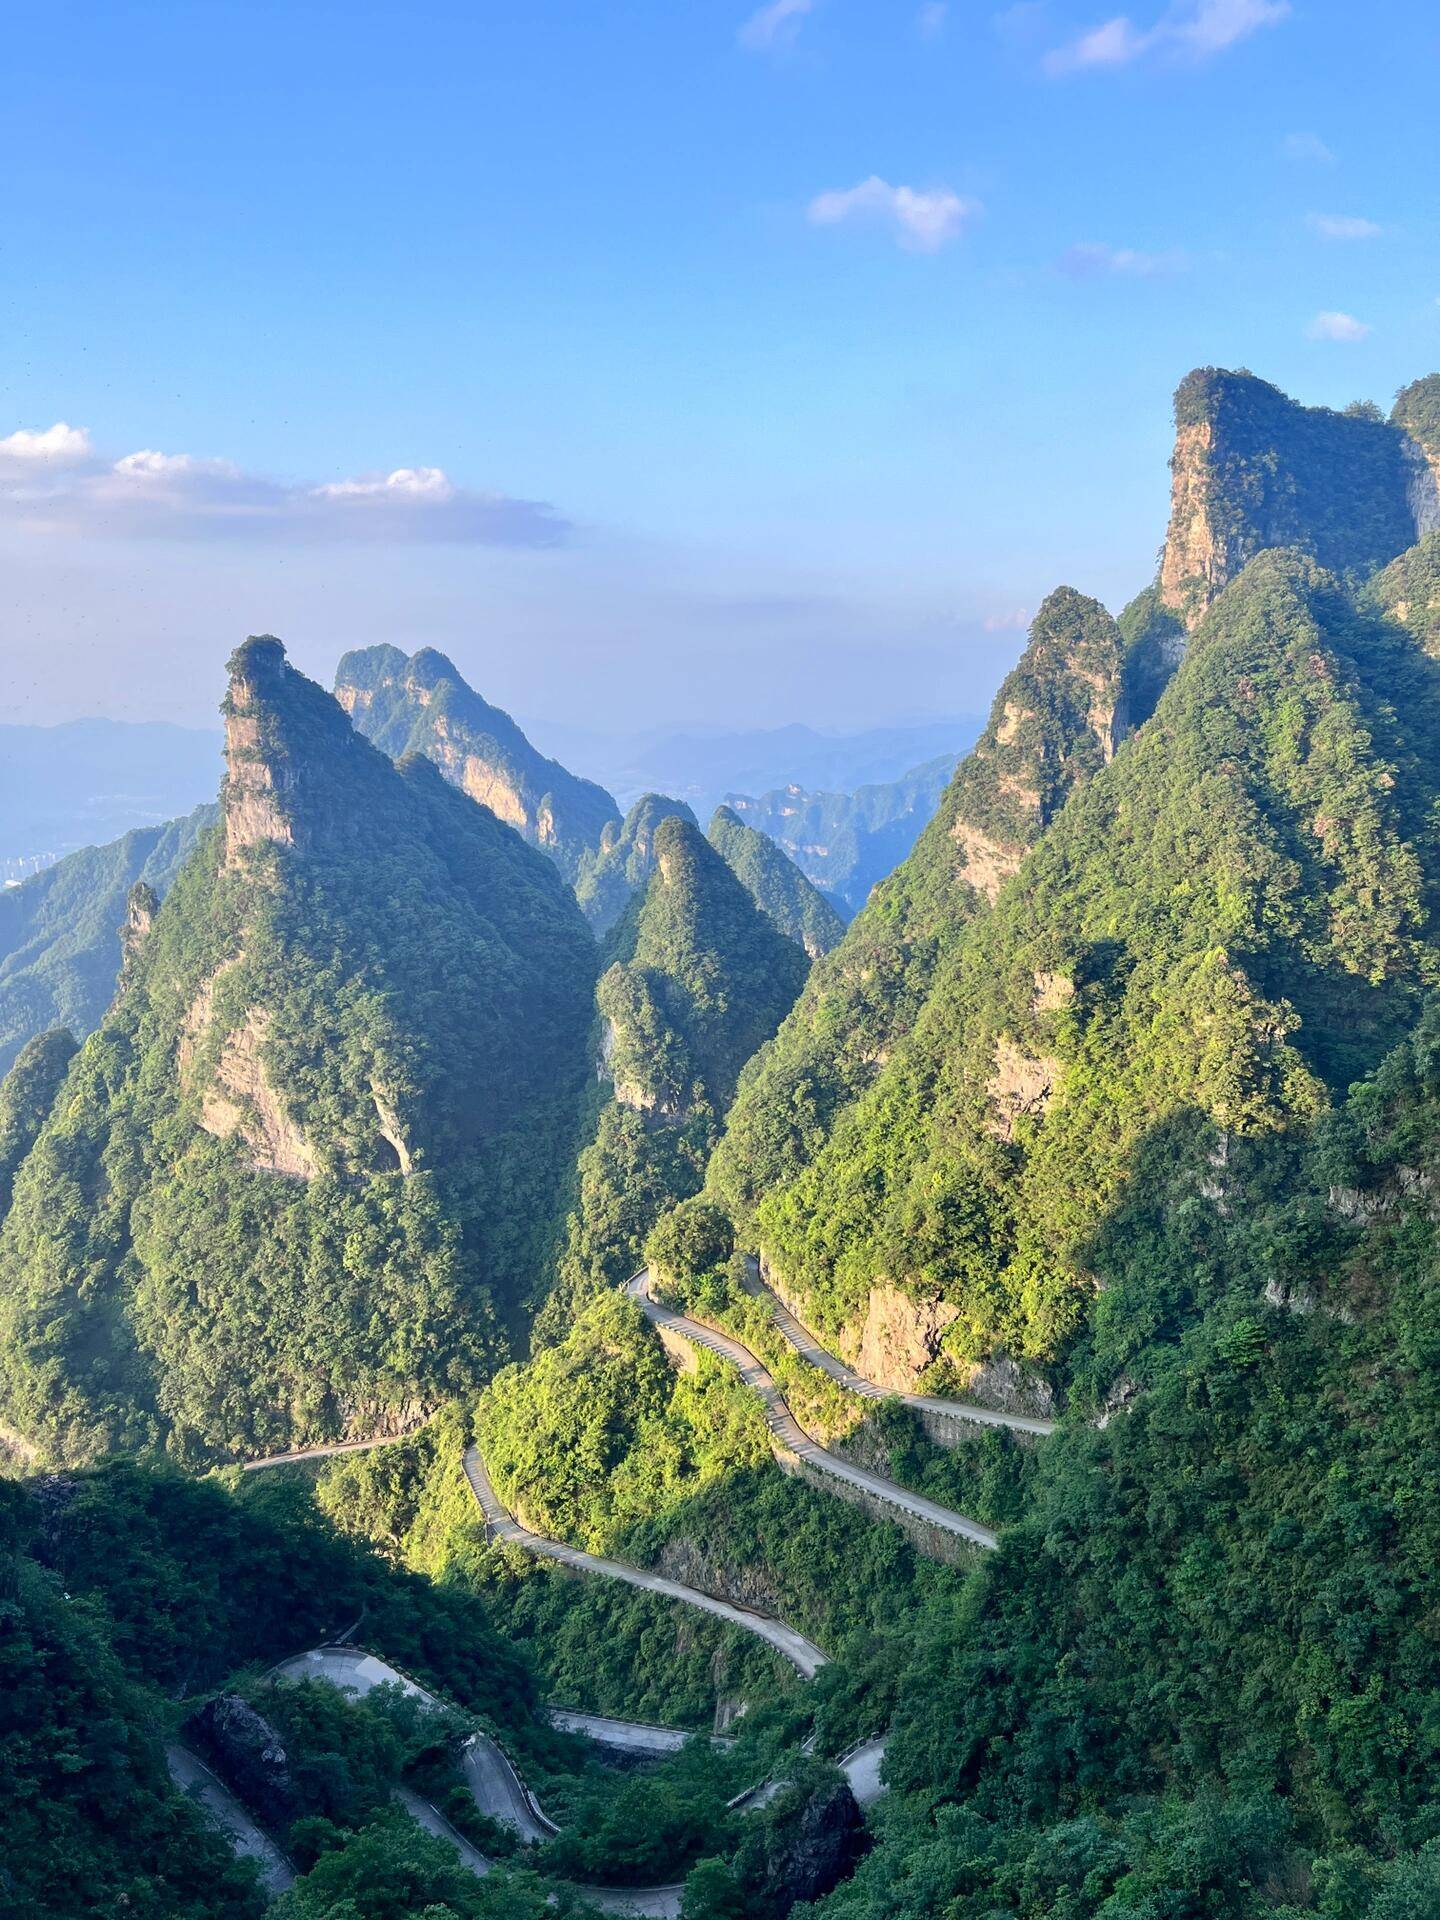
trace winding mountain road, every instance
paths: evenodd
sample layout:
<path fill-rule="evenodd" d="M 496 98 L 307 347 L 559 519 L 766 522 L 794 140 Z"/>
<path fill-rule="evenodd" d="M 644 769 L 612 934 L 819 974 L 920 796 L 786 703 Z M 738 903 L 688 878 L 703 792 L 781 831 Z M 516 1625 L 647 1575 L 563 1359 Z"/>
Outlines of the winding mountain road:
<path fill-rule="evenodd" d="M 857 1373 L 822 1345 L 815 1334 L 787 1307 L 761 1277 L 755 1262 L 749 1261 L 746 1291 L 769 1304 L 776 1327 L 798 1354 L 855 1395 L 878 1400 L 893 1398 L 908 1406 L 944 1417 L 1000 1427 L 1038 1437 L 1054 1433 L 1057 1423 L 1054 1419 L 1009 1413 L 951 1397 L 906 1393 L 892 1393 Z"/>
<path fill-rule="evenodd" d="M 504 1751 L 488 1734 L 476 1733 L 461 1754 L 462 1770 L 477 1806 L 483 1813 L 510 1828 L 525 1844 L 539 1844 L 559 1832 L 558 1825 L 543 1812 Z M 271 1670 L 274 1677 L 294 1681 L 319 1679 L 362 1697 L 378 1686 L 398 1684 L 406 1693 L 432 1706 L 439 1704 L 429 1692 L 376 1657 L 347 1646 L 325 1646 L 291 1657 Z"/>
<path fill-rule="evenodd" d="M 796 1457 L 818 1471 L 861 1490 L 886 1505 L 968 1543 L 989 1550 L 998 1547 L 997 1535 L 980 1523 L 845 1460 L 813 1441 L 794 1417 L 769 1371 L 738 1339 L 662 1305 L 652 1296 L 653 1273 L 646 1267 L 629 1282 L 626 1289 L 652 1323 L 725 1358 L 737 1368 L 743 1381 L 762 1399 L 775 1448 Z"/>
<path fill-rule="evenodd" d="M 175 1740 L 166 1743 L 165 1757 L 172 1780 L 182 1793 L 195 1800 L 213 1828 L 224 1838 L 238 1857 L 254 1860 L 258 1865 L 261 1882 L 272 1899 L 294 1884 L 296 1873 L 283 1853 L 212 1770 L 194 1752 Z"/>
<path fill-rule="evenodd" d="M 598 1574 L 682 1602 L 712 1614 L 759 1637 L 776 1649 L 805 1678 L 813 1678 L 828 1658 L 817 1646 L 783 1622 L 649 1571 L 574 1548 L 524 1528 L 498 1499 L 478 1449 L 472 1445 L 465 1451 L 464 1469 L 473 1494 L 484 1516 L 488 1535 L 582 1572 Z"/>
<path fill-rule="evenodd" d="M 484 1814 L 511 1827 L 528 1844 L 538 1844 L 558 1832 L 499 1745 L 487 1735 L 476 1734 L 461 1756 L 465 1777 L 476 1806 Z M 270 1669 L 274 1677 L 294 1681 L 318 1679 L 361 1697 L 380 1685 L 395 1685 L 433 1707 L 444 1704 L 423 1687 L 376 1656 L 349 1646 L 325 1646 L 291 1657 Z M 273 1895 L 293 1882 L 294 1876 L 283 1856 L 209 1770 L 184 1748 L 172 1748 L 171 1771 L 180 1782 L 177 1759 L 205 1776 L 207 1809 L 238 1851 L 262 1860 L 262 1874 Z M 612 1888 L 568 1882 L 572 1889 L 600 1911 L 647 1920 L 676 1920 L 681 1910 L 682 1883 L 646 1888 Z M 551 1722 L 614 1744 L 620 1735 L 632 1734 L 636 1748 L 654 1752 L 674 1752 L 692 1737 L 680 1730 L 563 1711 L 550 1713 Z M 440 1811 L 413 1790 L 401 1786 L 393 1796 L 428 1831 L 450 1843 L 465 1867 L 480 1876 L 489 1873 L 494 1863 L 461 1834 Z M 837 1760 L 861 1807 L 869 1806 L 884 1792 L 879 1779 L 884 1740 L 860 1742 Z M 782 1783 L 769 1782 L 730 1803 L 749 1812 L 769 1803 Z"/>

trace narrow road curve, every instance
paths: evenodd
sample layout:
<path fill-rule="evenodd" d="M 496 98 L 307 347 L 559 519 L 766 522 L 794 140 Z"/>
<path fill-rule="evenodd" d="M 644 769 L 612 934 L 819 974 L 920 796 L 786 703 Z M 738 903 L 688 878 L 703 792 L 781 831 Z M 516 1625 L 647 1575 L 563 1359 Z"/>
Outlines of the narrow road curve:
<path fill-rule="evenodd" d="M 652 1273 L 646 1267 L 628 1283 L 627 1290 L 654 1326 L 670 1329 L 688 1341 L 713 1351 L 737 1367 L 743 1381 L 764 1401 L 767 1422 L 777 1451 L 787 1452 L 822 1472 L 863 1490 L 888 1505 L 981 1548 L 994 1549 L 998 1544 L 997 1535 L 973 1520 L 837 1456 L 813 1441 L 796 1421 L 772 1376 L 742 1342 L 659 1304 L 651 1295 Z"/>
<path fill-rule="evenodd" d="M 473 1494 L 484 1516 L 488 1535 L 582 1572 L 598 1574 L 697 1607 L 755 1635 L 774 1647 L 804 1678 L 813 1678 L 828 1658 L 817 1646 L 783 1622 L 649 1571 L 583 1551 L 530 1531 L 513 1518 L 496 1494 L 478 1449 L 473 1445 L 466 1449 L 463 1466 Z"/>
<path fill-rule="evenodd" d="M 208 1817 L 238 1855 L 259 1861 L 263 1883 L 272 1899 L 294 1883 L 296 1876 L 285 1856 L 223 1784 L 190 1750 L 173 1741 L 166 1748 L 167 1763 L 178 1787 L 196 1795 Z M 508 1824 L 532 1845 L 558 1832 L 499 1745 L 485 1735 L 475 1735 L 465 1751 L 464 1772 L 475 1804 L 483 1814 Z M 291 1657 L 270 1669 L 273 1677 L 295 1681 L 318 1679 L 361 1697 L 380 1685 L 394 1685 L 431 1706 L 444 1705 L 432 1693 L 376 1656 L 347 1646 L 325 1646 Z M 559 1882 L 601 1912 L 634 1916 L 634 1920 L 679 1920 L 684 1883 L 645 1888 L 621 1888 Z M 679 1730 L 559 1710 L 550 1714 L 551 1722 L 607 1740 L 622 1731 L 638 1736 L 631 1745 L 655 1752 L 674 1751 L 691 1736 Z M 484 1877 L 495 1864 L 458 1831 L 434 1805 L 408 1787 L 397 1786 L 393 1797 L 425 1830 L 449 1843 L 467 1870 Z M 883 1792 L 879 1773 L 886 1746 L 882 1738 L 857 1743 L 836 1760 L 861 1807 L 869 1807 Z M 780 1782 L 768 1782 L 731 1802 L 732 1809 L 754 1810 L 767 1804 L 779 1790 Z M 474 1754 L 485 1755 L 478 1765 L 470 1764 Z"/>
<path fill-rule="evenodd" d="M 286 1891 L 296 1880 L 294 1869 L 274 1841 L 263 1831 L 233 1794 L 197 1755 L 178 1741 L 169 1741 L 165 1749 L 166 1762 L 174 1784 L 185 1795 L 195 1800 L 208 1820 L 238 1857 L 252 1859 L 258 1864 L 261 1882 L 271 1899 Z"/>
<path fill-rule="evenodd" d="M 525 1844 L 538 1844 L 559 1832 L 558 1825 L 545 1814 L 503 1750 L 488 1734 L 476 1733 L 467 1744 L 461 1756 L 461 1765 L 476 1805 L 486 1815 L 512 1829 Z M 292 1681 L 319 1679 L 362 1697 L 380 1685 L 399 1685 L 407 1694 L 432 1706 L 440 1704 L 428 1691 L 374 1656 L 346 1646 L 325 1646 L 291 1657 L 270 1670 L 275 1677 Z"/>
<path fill-rule="evenodd" d="M 894 1394 L 861 1376 L 822 1346 L 816 1335 L 792 1313 L 760 1276 L 757 1262 L 748 1259 L 747 1291 L 770 1306 L 776 1327 L 800 1356 L 856 1395 L 879 1400 L 893 1397 L 908 1406 L 950 1418 L 1006 1428 L 1041 1438 L 1054 1432 L 1058 1423 L 1053 1419 L 1008 1413 L 955 1398 L 908 1393 Z"/>

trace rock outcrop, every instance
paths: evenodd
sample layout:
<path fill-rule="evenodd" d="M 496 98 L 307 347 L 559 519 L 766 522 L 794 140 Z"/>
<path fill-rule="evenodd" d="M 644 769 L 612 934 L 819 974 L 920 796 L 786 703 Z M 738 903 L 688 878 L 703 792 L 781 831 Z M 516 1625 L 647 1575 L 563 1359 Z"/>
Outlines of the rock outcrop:
<path fill-rule="evenodd" d="M 962 761 L 940 810 L 956 852 L 956 872 L 975 892 L 992 901 L 1071 791 L 1111 761 L 1127 727 L 1123 686 L 1123 645 L 1117 626 L 1099 602 L 1063 587 L 1046 597 L 1033 622 L 1026 650 L 998 693 L 987 726 L 971 755 Z"/>
<path fill-rule="evenodd" d="M 184 1722 L 184 1732 L 241 1801 L 262 1823 L 281 1830 L 295 1817 L 295 1797 L 287 1754 L 277 1731 L 259 1711 L 238 1694 L 220 1694 L 208 1701 Z"/>
<path fill-rule="evenodd" d="M 1361 406 L 1341 412 L 1304 406 L 1249 372 L 1202 367 L 1186 377 L 1175 395 L 1176 438 L 1171 463 L 1171 511 L 1159 577 L 1160 599 L 1192 630 L 1224 589 L 1259 551 L 1277 546 L 1300 549 L 1337 574 L 1364 574 L 1382 567 L 1413 543 L 1427 507 L 1415 456 L 1426 467 L 1428 458 L 1408 430 L 1383 420 L 1375 409 Z"/>
<path fill-rule="evenodd" d="M 248 851 L 272 844 L 293 845 L 295 837 L 290 800 L 298 771 L 267 719 L 272 703 L 283 684 L 286 667 L 283 645 L 271 636 L 253 637 L 231 657 L 229 690 L 224 704 L 226 776 L 222 797 L 227 867 L 239 867 Z"/>
<path fill-rule="evenodd" d="M 586 856 L 597 850 L 606 826 L 619 821 L 619 808 L 608 791 L 539 753 L 509 714 L 489 704 L 467 683 L 447 656 L 429 647 L 409 657 L 395 647 L 381 645 L 345 654 L 337 671 L 335 695 L 357 729 L 395 759 L 416 751 L 431 759 L 447 779 L 556 860 L 572 883 Z"/>

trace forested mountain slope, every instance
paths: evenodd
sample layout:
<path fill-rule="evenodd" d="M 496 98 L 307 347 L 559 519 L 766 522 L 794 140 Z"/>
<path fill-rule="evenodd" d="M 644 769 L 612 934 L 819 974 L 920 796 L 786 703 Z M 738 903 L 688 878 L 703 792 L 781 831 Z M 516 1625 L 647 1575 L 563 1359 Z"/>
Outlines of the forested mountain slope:
<path fill-rule="evenodd" d="M 140 881 L 162 896 L 199 838 L 217 819 L 214 805 L 204 805 L 185 818 L 159 827 L 137 828 L 109 845 L 79 850 L 15 887 L 0 891 L 0 1074 L 5 1073 L 25 1043 L 51 1026 L 64 1026 L 81 1039 L 99 1024 L 114 993 L 121 960 L 120 929 L 130 888 Z"/>
<path fill-rule="evenodd" d="M 1157 1138 L 1121 1196 L 1097 1260 L 1106 1358 L 1135 1368 L 1127 1410 L 1101 1430 L 1075 1425 L 1047 1447 L 1034 1510 L 981 1571 L 965 1607 L 934 1623 L 905 1678 L 888 1755 L 893 1798 L 881 1847 L 821 1910 L 826 1920 L 966 1920 L 1221 1915 L 1230 1920 L 1416 1920 L 1440 1910 L 1440 1856 L 1433 1831 L 1434 1716 L 1440 1678 L 1432 1621 L 1440 1300 L 1432 1191 L 1440 1132 L 1434 1012 L 1301 1152 L 1274 1137 L 1245 1142 L 1205 1192 L 1193 1161 Z"/>
<path fill-rule="evenodd" d="M 675 816 L 693 827 L 699 827 L 692 810 L 684 803 L 653 792 L 636 800 L 621 822 L 613 822 L 604 829 L 598 847 L 584 860 L 575 882 L 576 898 L 597 935 L 603 937 L 614 926 L 634 896 L 645 887 L 655 867 L 655 835 L 662 821 Z"/>
<path fill-rule="evenodd" d="M 165 1438 L 176 1450 L 263 1451 L 290 1441 L 399 1423 L 482 1372 L 505 1347 L 506 1329 L 533 1288 L 558 1176 L 573 1149 L 594 977 L 593 943 L 554 866 L 415 755 L 397 767 L 354 732 L 335 701 L 288 666 L 277 640 L 250 640 L 231 660 L 223 818 L 184 867 L 133 959 L 125 992 L 74 1062 L 50 1117 L 18 1173 L 0 1247 L 4 1420 L 63 1458 Z"/>
<path fill-rule="evenodd" d="M 710 1183 L 743 1222 L 767 1191 L 795 1178 L 819 1148 L 841 1112 L 867 1087 L 923 1004 L 942 957 L 989 902 L 1072 789 L 1090 779 L 1112 754 L 1120 729 L 1122 642 L 1114 622 L 1099 604 L 1067 588 L 1050 595 L 1036 615 L 1025 653 L 998 693 L 985 733 L 961 765 L 910 858 L 880 886 L 837 948 L 816 966 L 798 1004 L 769 1048 L 750 1064 L 711 1169 Z"/>
<path fill-rule="evenodd" d="M 411 752 L 424 753 L 456 785 L 549 854 L 573 883 L 584 856 L 598 847 L 605 824 L 619 819 L 620 809 L 603 787 L 577 776 L 536 750 L 510 715 L 488 703 L 469 686 L 446 656 L 428 647 L 407 658 L 397 647 L 379 645 L 346 653 L 338 665 L 334 693 L 358 730 L 396 760 Z"/>
<path fill-rule="evenodd" d="M 950 1361 L 963 1372 L 997 1356 L 1051 1368 L 1085 1331 L 1095 1290 L 1091 1246 L 1146 1143 L 1163 1133 L 1173 1151 L 1223 1163 L 1231 1142 L 1303 1127 L 1403 1036 L 1436 972 L 1437 804 L 1440 800 L 1440 672 L 1397 624 L 1356 610 L 1334 579 L 1298 553 L 1261 554 L 1211 608 L 1150 723 L 1069 802 L 988 917 L 948 954 L 915 1021 L 866 1095 L 842 1115 L 808 1168 L 760 1202 L 756 1231 L 781 1283 L 801 1293 L 812 1320 L 854 1350 L 870 1315 L 899 1291 L 925 1312 Z"/>
<path fill-rule="evenodd" d="M 619 1285 L 637 1269 L 645 1236 L 668 1206 L 695 1193 L 743 1064 L 775 1030 L 801 990 L 808 968 L 802 948 L 761 911 L 725 860 L 690 821 L 669 813 L 653 828 L 654 871 L 607 941 L 597 996 L 600 1030 L 597 1092 L 600 1102 L 593 1139 L 579 1161 L 577 1198 L 544 1324 L 556 1331 L 576 1302 L 604 1285 Z"/>
<path fill-rule="evenodd" d="M 707 838 L 745 886 L 756 903 L 781 933 L 798 942 L 812 960 L 831 950 L 843 936 L 845 923 L 827 900 L 772 838 L 743 822 L 728 806 L 717 809 L 707 831 Z"/>

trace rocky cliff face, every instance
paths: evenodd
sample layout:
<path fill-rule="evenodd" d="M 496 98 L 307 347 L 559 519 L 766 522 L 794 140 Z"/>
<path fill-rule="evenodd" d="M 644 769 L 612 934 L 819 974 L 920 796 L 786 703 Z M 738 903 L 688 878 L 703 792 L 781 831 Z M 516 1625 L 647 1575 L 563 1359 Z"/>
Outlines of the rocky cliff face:
<path fill-rule="evenodd" d="M 282 644 L 269 635 L 250 639 L 231 659 L 229 688 L 224 705 L 226 776 L 222 797 L 227 867 L 240 866 L 249 850 L 272 844 L 294 844 L 295 835 L 291 814 L 291 791 L 297 775 L 274 732 L 266 726 L 267 712 L 282 685 L 286 668 Z"/>
<path fill-rule="evenodd" d="M 409 658 L 395 647 L 379 646 L 346 653 L 338 668 L 334 695 L 357 729 L 395 759 L 416 751 L 431 759 L 448 780 L 555 859 L 572 883 L 585 856 L 599 847 L 606 824 L 619 822 L 619 808 L 609 793 L 539 753 L 508 713 L 490 705 L 469 686 L 447 656 L 427 647 Z"/>
<path fill-rule="evenodd" d="M 986 729 L 971 755 L 962 762 L 941 809 L 957 853 L 957 872 L 978 893 L 992 901 L 1069 793 L 1111 760 L 1127 726 L 1123 694 L 1123 644 L 1114 621 L 1099 603 L 1066 587 L 1049 594 L 1036 616 L 1024 655 L 1000 688 Z"/>
<path fill-rule="evenodd" d="M 1419 538 L 1440 530 L 1440 374 L 1433 374 L 1407 385 L 1397 396 L 1391 416 L 1392 424 L 1404 435 L 1403 450 L 1407 471 L 1407 499 Z"/>
<path fill-rule="evenodd" d="M 1303 407 L 1252 374 L 1205 367 L 1189 374 L 1176 392 L 1170 517 L 1159 577 L 1160 599 L 1192 629 L 1226 586 L 1259 551 L 1273 547 L 1297 547 L 1339 574 L 1363 575 L 1377 570 L 1413 543 L 1426 515 L 1434 477 L 1429 461 L 1407 427 L 1383 421 L 1373 409 L 1333 410 Z"/>

